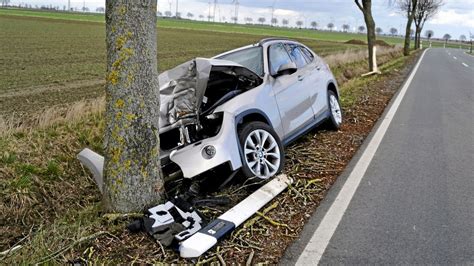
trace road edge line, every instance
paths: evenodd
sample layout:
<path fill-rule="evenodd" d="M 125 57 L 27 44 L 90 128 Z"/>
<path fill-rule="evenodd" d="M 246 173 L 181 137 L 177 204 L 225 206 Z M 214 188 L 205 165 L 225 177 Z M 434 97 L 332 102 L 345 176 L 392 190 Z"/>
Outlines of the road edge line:
<path fill-rule="evenodd" d="M 314 265 L 319 263 L 337 227 L 341 220 L 364 175 L 380 144 L 408 89 L 426 53 L 430 49 L 426 49 L 421 56 L 413 70 L 392 104 L 390 108 L 383 118 L 380 124 L 364 151 L 351 171 L 344 184 L 337 195 L 335 199 L 327 211 L 313 235 L 296 261 L 296 265 Z"/>

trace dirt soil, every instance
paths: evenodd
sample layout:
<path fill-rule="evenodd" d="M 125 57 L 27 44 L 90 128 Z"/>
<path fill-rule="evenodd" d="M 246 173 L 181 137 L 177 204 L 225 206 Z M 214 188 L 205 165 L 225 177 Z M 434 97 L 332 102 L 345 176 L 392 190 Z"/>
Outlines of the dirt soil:
<path fill-rule="evenodd" d="M 350 40 L 345 42 L 346 44 L 359 45 L 367 45 L 367 43 L 361 40 L 351 39 L 353 40 Z M 376 42 L 375 42 L 377 46 L 388 47 L 392 47 L 394 46 L 389 44 L 383 40 L 376 40 Z"/>

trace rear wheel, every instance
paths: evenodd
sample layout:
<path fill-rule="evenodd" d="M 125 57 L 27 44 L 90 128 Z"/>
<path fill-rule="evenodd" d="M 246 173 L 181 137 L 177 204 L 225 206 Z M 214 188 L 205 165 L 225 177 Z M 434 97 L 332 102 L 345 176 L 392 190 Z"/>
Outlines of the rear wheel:
<path fill-rule="evenodd" d="M 334 130 L 338 130 L 340 127 L 342 123 L 342 109 L 341 109 L 339 101 L 336 95 L 333 91 L 329 90 L 328 93 L 328 102 L 329 110 L 330 114 L 328 124 L 330 128 Z"/>
<path fill-rule="evenodd" d="M 265 123 L 256 121 L 245 124 L 239 131 L 239 139 L 242 150 L 242 171 L 247 178 L 256 177 L 263 179 L 267 179 L 282 171 L 284 163 L 284 151 L 280 140 L 277 135 L 271 127 Z"/>

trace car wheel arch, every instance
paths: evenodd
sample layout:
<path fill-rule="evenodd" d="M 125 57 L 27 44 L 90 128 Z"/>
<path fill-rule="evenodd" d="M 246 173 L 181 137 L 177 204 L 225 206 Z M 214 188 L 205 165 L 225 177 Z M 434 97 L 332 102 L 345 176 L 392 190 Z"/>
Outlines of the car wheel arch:
<path fill-rule="evenodd" d="M 272 127 L 274 127 L 273 126 L 268 116 L 262 111 L 258 109 L 249 109 L 237 115 L 235 119 L 236 127 L 236 131 L 241 126 L 246 123 L 255 121 L 259 121 L 267 124 Z"/>
<path fill-rule="evenodd" d="M 335 94 L 338 100 L 340 100 L 340 96 L 336 86 L 334 82 L 330 81 L 327 86 L 327 90 L 329 91 L 333 91 Z"/>

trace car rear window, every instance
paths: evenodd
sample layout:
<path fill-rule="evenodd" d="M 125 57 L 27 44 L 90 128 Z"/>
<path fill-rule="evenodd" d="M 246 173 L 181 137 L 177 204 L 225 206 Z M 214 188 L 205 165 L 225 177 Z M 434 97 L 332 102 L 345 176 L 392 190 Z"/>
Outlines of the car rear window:
<path fill-rule="evenodd" d="M 287 46 L 288 52 L 292 59 L 296 64 L 298 68 L 302 68 L 303 67 L 308 63 L 298 45 L 292 44 L 287 44 Z"/>
<path fill-rule="evenodd" d="M 308 61 L 308 62 L 312 62 L 314 60 L 314 56 L 307 48 L 300 46 L 300 48 L 303 53 Z"/>
<path fill-rule="evenodd" d="M 218 57 L 217 59 L 233 61 L 249 69 L 254 72 L 259 76 L 263 76 L 264 73 L 263 68 L 263 51 L 262 47 L 258 46 L 259 47 L 253 47 L 238 51 Z"/>

